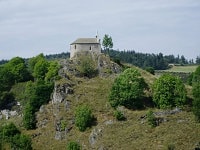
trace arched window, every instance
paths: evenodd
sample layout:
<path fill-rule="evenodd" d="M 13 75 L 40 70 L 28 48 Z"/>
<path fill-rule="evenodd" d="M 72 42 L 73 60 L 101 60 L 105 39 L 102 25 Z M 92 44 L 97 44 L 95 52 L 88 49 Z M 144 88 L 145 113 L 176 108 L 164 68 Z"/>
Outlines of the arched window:
<path fill-rule="evenodd" d="M 92 50 L 92 47 L 90 46 L 89 50 Z"/>
<path fill-rule="evenodd" d="M 75 48 L 76 50 L 76 46 L 75 44 Z"/>

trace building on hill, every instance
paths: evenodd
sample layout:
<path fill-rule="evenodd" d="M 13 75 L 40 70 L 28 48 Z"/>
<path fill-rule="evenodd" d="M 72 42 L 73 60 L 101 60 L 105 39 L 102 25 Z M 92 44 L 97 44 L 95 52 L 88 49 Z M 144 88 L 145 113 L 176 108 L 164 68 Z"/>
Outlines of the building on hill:
<path fill-rule="evenodd" d="M 72 58 L 77 54 L 75 53 L 87 51 L 92 52 L 99 54 L 101 53 L 101 47 L 100 40 L 97 35 L 96 38 L 79 38 L 72 43 L 70 45 L 70 58 Z"/>

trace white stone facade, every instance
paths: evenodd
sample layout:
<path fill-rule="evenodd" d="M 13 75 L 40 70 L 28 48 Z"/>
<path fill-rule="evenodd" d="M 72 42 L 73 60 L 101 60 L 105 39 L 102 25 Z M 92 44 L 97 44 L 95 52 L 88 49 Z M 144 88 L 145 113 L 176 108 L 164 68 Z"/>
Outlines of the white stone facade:
<path fill-rule="evenodd" d="M 97 38 L 80 38 L 78 39 L 72 43 L 70 45 L 70 58 L 73 58 L 74 57 L 76 53 L 84 51 L 94 52 L 98 54 L 102 53 L 101 52 L 101 47 L 100 40 Z"/>

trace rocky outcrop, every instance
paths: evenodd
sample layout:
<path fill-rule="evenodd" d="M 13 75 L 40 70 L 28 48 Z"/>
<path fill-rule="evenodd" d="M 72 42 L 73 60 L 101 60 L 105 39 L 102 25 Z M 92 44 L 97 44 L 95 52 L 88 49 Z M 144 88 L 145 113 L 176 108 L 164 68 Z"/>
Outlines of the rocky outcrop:
<path fill-rule="evenodd" d="M 89 142 L 92 147 L 96 144 L 97 140 L 102 136 L 102 129 L 98 128 L 94 128 L 96 129 L 93 129 L 89 137 Z"/>
<path fill-rule="evenodd" d="M 68 94 L 73 94 L 73 90 L 72 85 L 68 83 L 63 83 L 65 84 L 55 84 L 54 89 L 52 100 L 53 103 L 59 103 L 63 102 Z"/>
<path fill-rule="evenodd" d="M 0 119 L 4 118 L 3 117 L 4 115 L 6 119 L 10 119 L 8 118 L 16 116 L 18 115 L 18 112 L 17 111 L 13 111 L 6 109 L 2 110 L 1 109 L 0 115 Z"/>
<path fill-rule="evenodd" d="M 108 57 L 103 54 L 102 54 L 98 56 L 98 66 L 99 76 L 104 77 L 105 77 L 114 73 L 115 74 L 121 73 L 122 71 L 122 67 L 118 65 L 118 64 L 111 61 L 109 57 Z"/>

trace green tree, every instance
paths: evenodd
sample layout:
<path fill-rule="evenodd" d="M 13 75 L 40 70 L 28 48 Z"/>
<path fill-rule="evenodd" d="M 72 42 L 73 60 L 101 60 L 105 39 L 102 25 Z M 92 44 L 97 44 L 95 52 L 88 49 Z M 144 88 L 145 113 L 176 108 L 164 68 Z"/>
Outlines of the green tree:
<path fill-rule="evenodd" d="M 29 103 L 27 103 L 23 112 L 23 125 L 27 130 L 31 129 L 35 129 L 36 127 L 36 122 L 35 111 L 34 106 L 33 106 Z"/>
<path fill-rule="evenodd" d="M 71 141 L 67 144 L 67 148 L 65 149 L 70 150 L 81 150 L 81 147 L 79 143 L 74 141 Z"/>
<path fill-rule="evenodd" d="M 91 109 L 87 106 L 85 105 L 81 105 L 83 106 L 79 106 L 76 110 L 75 115 L 75 124 L 78 128 L 80 131 L 85 131 L 88 126 L 89 128 L 92 122 L 93 117 Z"/>
<path fill-rule="evenodd" d="M 28 62 L 28 69 L 32 74 L 34 72 L 34 68 L 36 64 L 39 60 L 45 59 L 44 55 L 42 53 L 40 54 L 35 57 L 29 59 Z"/>
<path fill-rule="evenodd" d="M 39 110 L 40 106 L 49 102 L 51 93 L 52 93 L 53 89 L 53 83 L 47 83 L 44 81 L 39 81 L 37 82 L 28 82 L 26 86 L 25 95 L 27 101 L 26 105 L 24 109 L 23 122 L 25 128 L 28 129 L 33 129 L 36 127 L 36 123 L 35 112 Z"/>
<path fill-rule="evenodd" d="M 55 61 L 51 61 L 53 62 L 50 62 L 48 69 L 48 71 L 45 76 L 45 81 L 50 81 L 55 77 L 58 75 L 59 68 L 60 68 L 59 64 Z"/>
<path fill-rule="evenodd" d="M 113 48 L 113 44 L 112 37 L 107 34 L 105 34 L 103 40 L 102 44 L 104 48 L 104 50 L 106 50 L 109 55 L 109 49 L 112 48 Z"/>
<path fill-rule="evenodd" d="M 45 78 L 45 76 L 48 71 L 49 64 L 47 60 L 43 59 L 41 59 L 35 64 L 34 68 L 34 72 L 33 73 L 34 77 L 38 80 L 44 80 Z"/>
<path fill-rule="evenodd" d="M 186 90 L 184 85 L 180 78 L 173 76 L 169 74 L 164 74 L 158 79 L 154 82 L 153 87 L 153 100 L 159 109 L 160 108 L 169 108 L 177 106 L 182 106 L 186 101 Z"/>
<path fill-rule="evenodd" d="M 192 90 L 194 99 L 193 102 L 193 112 L 198 122 L 200 122 L 200 66 L 198 66 L 195 71 L 193 75 L 192 86 Z"/>
<path fill-rule="evenodd" d="M 130 108 L 135 108 L 137 109 L 141 107 L 142 105 L 142 99 L 144 95 L 144 90 L 147 86 L 147 85 L 141 75 L 138 71 L 138 70 L 131 68 L 127 69 L 120 75 L 120 76 L 116 78 L 112 87 L 109 97 L 109 101 L 112 107 L 116 107 L 120 105 Z"/>
<path fill-rule="evenodd" d="M 29 80 L 31 78 L 30 76 L 30 72 L 29 74 L 28 69 L 24 60 L 25 59 L 23 59 L 19 57 L 15 57 L 13 58 L 6 64 L 5 65 L 5 66 L 7 69 L 8 70 L 11 72 L 15 80 L 15 82 L 21 82 Z"/>

